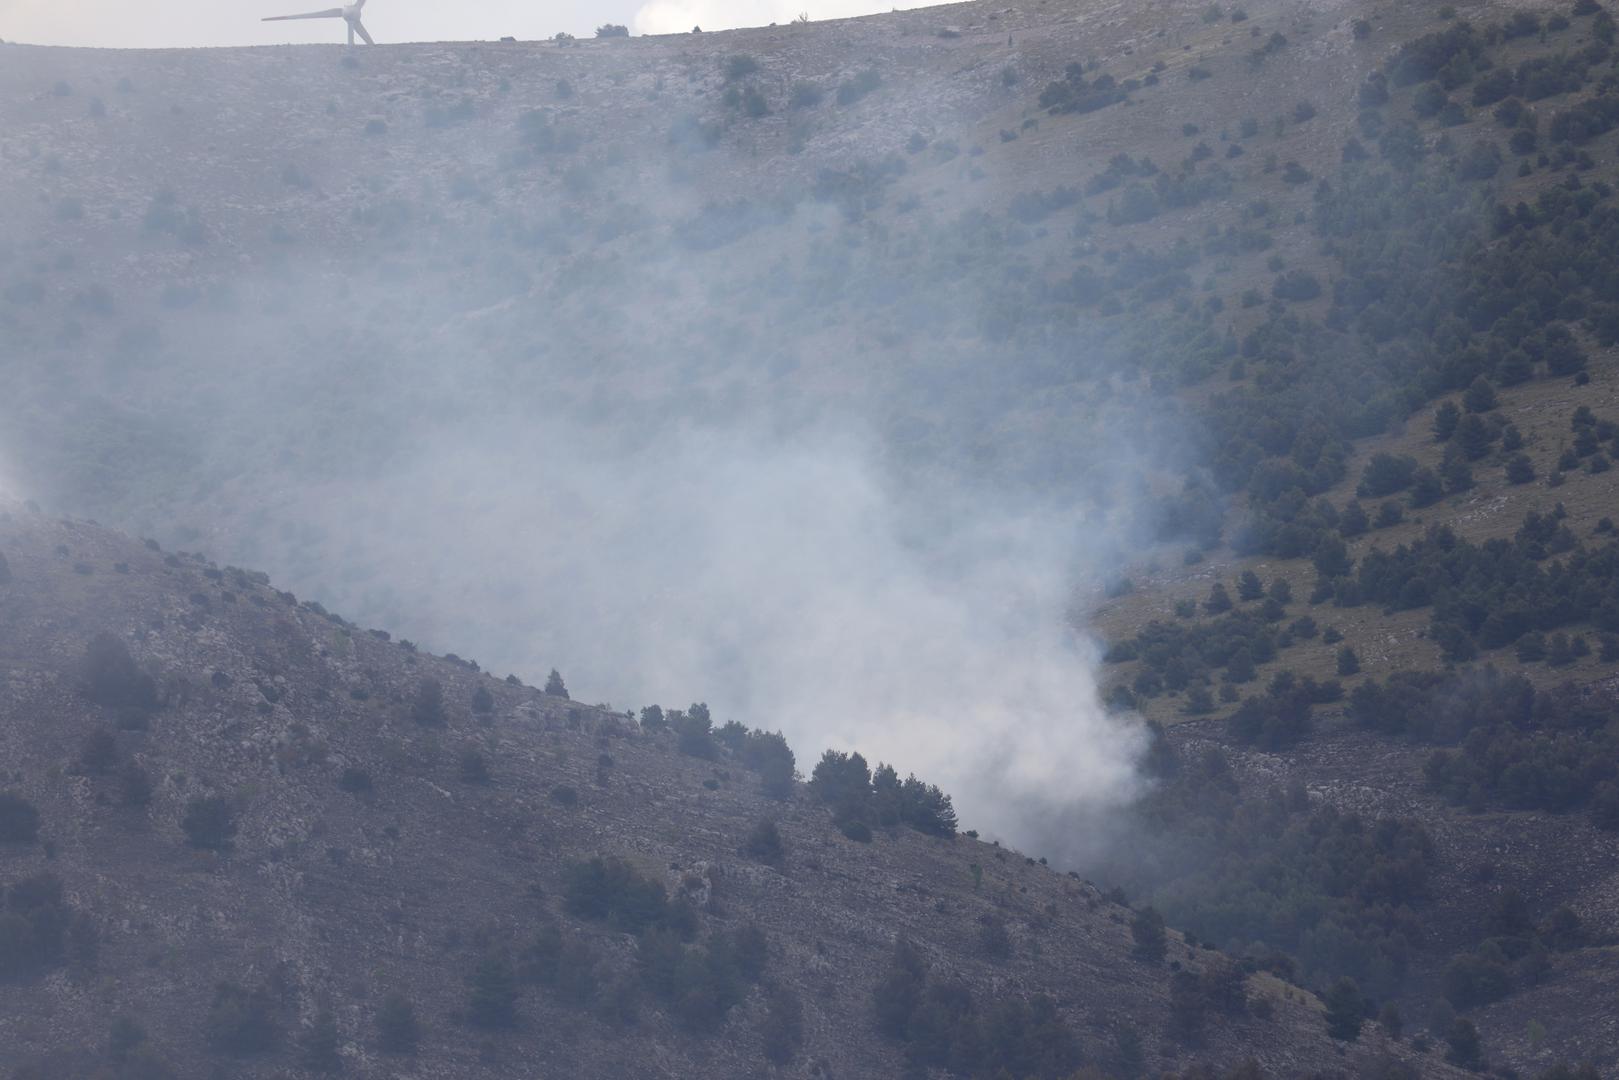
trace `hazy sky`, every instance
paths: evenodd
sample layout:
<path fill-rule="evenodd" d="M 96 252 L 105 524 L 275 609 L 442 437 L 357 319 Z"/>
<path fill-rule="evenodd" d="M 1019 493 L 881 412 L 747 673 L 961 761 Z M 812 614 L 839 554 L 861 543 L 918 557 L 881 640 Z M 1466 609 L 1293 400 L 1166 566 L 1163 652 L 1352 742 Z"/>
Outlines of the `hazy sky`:
<path fill-rule="evenodd" d="M 363 23 L 378 42 L 496 39 L 507 34 L 523 39 L 546 38 L 561 30 L 581 36 L 608 22 L 628 25 L 636 33 L 685 32 L 695 25 L 713 29 L 787 22 L 803 11 L 816 20 L 922 6 L 914 0 L 738 0 L 610 0 L 589 4 L 574 0 L 553 4 L 497 0 L 450 4 L 439 0 L 368 0 Z M 344 35 L 341 21 L 261 23 L 262 16 L 305 12 L 331 6 L 333 0 L 157 0 L 133 5 L 122 0 L 0 0 L 0 38 L 13 42 L 100 47 L 157 47 L 255 45 L 295 42 L 342 42 Z"/>

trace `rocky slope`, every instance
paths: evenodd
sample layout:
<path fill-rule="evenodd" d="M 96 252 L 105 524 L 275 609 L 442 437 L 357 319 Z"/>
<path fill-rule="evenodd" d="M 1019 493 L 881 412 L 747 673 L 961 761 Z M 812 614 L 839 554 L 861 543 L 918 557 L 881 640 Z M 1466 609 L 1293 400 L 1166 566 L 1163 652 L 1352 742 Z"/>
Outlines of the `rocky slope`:
<path fill-rule="evenodd" d="M 1246 978 L 1247 1014 L 1212 1020 L 1190 1047 L 1169 1036 L 1171 970 L 1202 971 L 1223 959 L 1170 935 L 1168 965 L 1132 957 L 1131 913 L 1082 880 L 966 836 L 943 840 L 898 827 L 861 844 L 845 837 L 801 784 L 779 803 L 760 795 L 758 775 L 731 759 L 698 761 L 623 715 L 570 702 L 355 626 L 269 586 L 263 577 L 143 545 L 89 523 L 47 518 L 17 507 L 0 520 L 5 565 L 0 712 L 6 791 L 38 808 L 38 837 L 0 845 L 0 883 L 46 874 L 59 879 L 74 925 L 61 954 L 0 984 L 0 1065 L 23 1076 L 83 1075 L 104 1061 L 112 1018 L 137 1020 L 153 1052 L 181 1075 L 282 1075 L 306 1061 L 316 1019 L 335 1021 L 340 1068 L 357 1076 L 875 1076 L 903 1070 L 900 1045 L 876 1034 L 872 993 L 901 937 L 985 1002 L 1049 994 L 1090 1062 L 1112 1071 L 1125 1029 L 1139 1034 L 1148 1066 L 1257 1059 L 1269 1075 L 1296 1076 L 1393 1056 L 1435 1076 L 1447 1069 L 1369 1031 L 1346 1058 L 1326 1034 L 1315 998 L 1263 974 Z M 569 912 L 565 871 L 571 860 L 621 857 L 695 907 L 699 941 L 756 923 L 769 946 L 763 978 L 711 1034 L 692 1034 L 653 996 L 628 1015 L 612 988 L 636 982 L 635 936 Z M 510 1031 L 470 1026 L 468 979 L 490 954 L 514 959 L 548 925 L 593 954 L 597 985 L 577 1005 L 538 985 L 523 989 Z M 264 994 L 271 1034 L 253 1050 L 219 1050 L 222 994 Z M 759 1034 L 775 994 L 801 1002 L 802 1039 L 784 1064 L 767 1066 Z M 409 998 L 423 1030 L 412 1058 L 379 1051 L 376 1014 L 389 993 Z M 227 803 L 235 833 L 207 848 L 181 826 L 192 806 L 215 796 Z M 786 854 L 772 865 L 737 853 L 762 818 L 777 820 Z M 90 641 L 105 633 L 122 642 L 149 683 L 86 657 Z M 442 686 L 443 720 L 423 724 L 419 688 L 430 678 Z M 986 925 L 1005 929 L 1002 944 L 987 946 Z M 131 769 L 147 782 L 132 794 Z"/>
<path fill-rule="evenodd" d="M 602 491 L 636 529 L 649 489 L 592 466 L 626 448 L 656 457 L 675 431 L 871 429 L 893 487 L 926 500 L 928 479 L 1056 502 L 1096 527 L 1097 563 L 1135 586 L 1081 605 L 1104 637 L 1124 641 L 1154 619 L 1191 625 L 1213 584 L 1248 570 L 1291 586 L 1286 621 L 1311 613 L 1359 654 L 1340 691 L 1407 669 L 1450 669 L 1427 609 L 1308 600 L 1319 572 L 1309 553 L 1237 550 L 1256 492 L 1209 480 L 1225 409 L 1350 361 L 1361 382 L 1419 365 L 1463 336 L 1447 311 L 1390 344 L 1346 313 L 1344 249 L 1393 213 L 1329 238 L 1316 215 L 1355 183 L 1352 143 L 1367 175 L 1422 176 L 1407 194 L 1486 239 L 1461 262 L 1486 262 L 1548 233 L 1572 245 L 1546 299 L 1589 356 L 1580 374 L 1501 383 L 1490 422 L 1511 420 L 1534 481 L 1518 483 L 1493 447 L 1445 497 L 1349 537 L 1346 558 L 1416 543 L 1437 523 L 1474 542 L 1512 536 L 1526 512 L 1564 511 L 1582 543 L 1601 544 L 1619 473 L 1570 455 L 1577 407 L 1613 420 L 1619 355 L 1592 331 L 1614 291 L 1590 232 L 1612 194 L 1619 136 L 1554 139 L 1555 116 L 1612 94 L 1614 60 L 1597 46 L 1600 5 L 1552 3 L 1055 3 L 955 5 L 853 20 L 647 40 L 103 53 L 0 45 L 0 191 L 0 380 L 0 489 L 246 566 L 361 620 L 535 676 L 553 663 L 614 688 L 622 654 L 576 644 L 598 598 L 555 604 L 537 583 L 556 536 L 590 526 Z M 113 1013 L 136 1014 L 181 1072 L 288 1069 L 329 1011 L 355 1070 L 519 1073 L 532 1055 L 557 1071 L 757 1072 L 776 979 L 801 1001 L 806 1040 L 788 1070 L 858 1076 L 899 1069 L 901 1049 L 874 1034 L 869 995 L 901 930 L 980 998 L 1052 992 L 1090 1061 L 1122 1073 L 1121 1031 L 1138 1027 L 1152 1068 L 1255 1054 L 1277 1076 L 1342 1066 L 1298 994 L 1253 975 L 1249 996 L 1275 1000 L 1273 1018 L 1211 1023 L 1201 1048 L 1170 1040 L 1170 975 L 1131 959 L 1130 915 L 1082 883 L 977 844 L 896 831 L 866 847 L 844 838 L 805 792 L 777 806 L 738 763 L 701 764 L 627 721 L 409 650 L 270 591 L 263 581 L 19 509 L 2 530 L 7 769 L 44 821 L 36 843 L 0 849 L 9 882 L 52 868 L 101 947 L 4 992 L 15 1061 L 100 1046 Z M 1499 1000 L 1470 1009 L 1495 1062 L 1527 1071 L 1589 1056 L 1611 1068 L 1615 846 L 1584 814 L 1452 805 L 1424 780 L 1432 747 L 1352 727 L 1334 703 L 1309 738 L 1278 752 L 1233 741 L 1222 720 L 1279 673 L 1336 679 L 1340 643 L 1322 633 L 1261 660 L 1245 681 L 1198 668 L 1207 708 L 1162 685 L 1133 700 L 1189 762 L 1216 748 L 1255 802 L 1298 788 L 1306 805 L 1418 822 L 1435 841 L 1431 888 L 1402 1001 L 1413 1027 L 1427 1018 L 1453 951 L 1473 948 L 1508 885 L 1542 914 L 1568 903 L 1588 935 Z M 634 968 L 632 939 L 562 913 L 566 860 L 600 853 L 711 899 L 706 931 L 765 917 L 772 967 L 716 1040 L 689 1035 L 652 999 L 629 1036 L 530 987 L 513 1035 L 466 1028 L 467 979 L 493 945 L 526 946 L 548 918 L 596 951 L 606 987 Z M 1345 467 L 1308 493 L 1343 510 L 1378 452 L 1438 470 L 1449 456 L 1429 418 L 1468 384 L 1380 385 L 1404 411 L 1344 438 Z M 276 994 L 277 1051 L 245 1063 L 208 1053 L 204 1034 L 221 983 Z M 132 718 L 86 697 L 84 651 L 101 630 L 127 644 L 164 706 Z M 1481 64 L 1363 95 L 1413 41 L 1450 31 L 1458 14 L 1478 28 Z M 1478 90 L 1486 72 L 1563 72 L 1570 56 L 1586 57 L 1575 85 L 1539 95 L 1509 124 Z M 1598 642 L 1557 667 L 1498 646 L 1481 658 L 1547 687 L 1570 677 L 1604 692 L 1615 662 Z M 375 1014 L 395 988 L 414 999 L 427 1031 L 415 1065 L 376 1055 Z M 1390 293 L 1449 293 L 1467 265 L 1432 267 L 1388 233 Z M 1143 503 L 1184 489 L 1206 494 L 1216 536 L 1145 527 Z M 190 847 L 179 825 L 193 799 L 217 794 L 239 812 L 227 852 Z M 764 815 L 779 817 L 790 850 L 782 872 L 736 856 L 742 836 Z M 449 722 L 424 728 L 409 717 L 424 677 L 443 684 Z M 1259 434 L 1271 465 L 1312 457 L 1284 420 Z M 1048 108 L 1046 93 L 1108 79 L 1097 108 Z M 1491 214 L 1516 207 L 1551 207 L 1545 222 L 1497 236 Z M 998 964 L 984 955 L 984 915 L 1005 920 L 1014 954 Z M 540 509 L 512 523 L 501 511 L 515 479 Z M 1115 688 L 1142 684 L 1143 659 L 1109 666 Z M 1613 774 L 1613 751 L 1594 741 L 1587 767 Z M 1372 1027 L 1352 1055 L 1382 1052 Z M 1498 283 L 1470 280 L 1456 306 Z M 1278 289 L 1297 271 L 1318 291 Z M 1356 379 L 1319 398 L 1356 399 Z M 1495 172 L 1468 154 L 1494 146 Z"/>

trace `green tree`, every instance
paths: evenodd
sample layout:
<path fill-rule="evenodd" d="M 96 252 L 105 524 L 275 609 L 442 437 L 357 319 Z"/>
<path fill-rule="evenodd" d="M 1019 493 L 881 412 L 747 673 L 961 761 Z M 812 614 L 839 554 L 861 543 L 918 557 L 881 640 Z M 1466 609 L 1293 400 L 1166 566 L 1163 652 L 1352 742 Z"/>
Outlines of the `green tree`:
<path fill-rule="evenodd" d="M 339 1050 L 340 1038 L 335 1017 L 329 1009 L 323 1009 L 317 1015 L 311 1028 L 303 1036 L 300 1049 L 303 1066 L 310 1071 L 323 1074 L 328 1074 L 341 1071 L 343 1063 Z"/>
<path fill-rule="evenodd" d="M 1447 401 L 1440 405 L 1434 414 L 1433 431 L 1436 441 L 1445 442 L 1451 438 L 1459 423 L 1461 416 L 1461 411 L 1455 403 Z"/>
<path fill-rule="evenodd" d="M 1414 476 L 1410 494 L 1410 503 L 1413 508 L 1422 508 L 1432 505 L 1440 500 L 1444 493 L 1443 483 L 1438 473 L 1429 468 L 1420 468 Z"/>
<path fill-rule="evenodd" d="M 214 1000 L 205 1022 L 206 1037 L 210 1047 L 216 1051 L 241 1056 L 266 1052 L 279 1042 L 280 1032 L 271 995 L 262 988 L 250 991 L 234 983 L 221 983 L 216 988 Z"/>
<path fill-rule="evenodd" d="M 716 760 L 720 754 L 719 745 L 714 741 L 711 715 L 706 703 L 695 703 L 683 712 L 672 712 L 670 722 L 677 735 L 677 748 L 681 753 L 705 760 Z"/>
<path fill-rule="evenodd" d="M 477 1027 L 487 1029 L 504 1029 L 513 1027 L 516 1022 L 516 1007 L 519 991 L 511 965 L 504 956 L 494 953 L 483 955 L 469 980 L 468 1021 Z"/>
<path fill-rule="evenodd" d="M 116 737 L 110 729 L 99 728 L 87 736 L 81 748 L 78 761 L 79 766 L 87 775 L 100 776 L 108 774 L 117 766 L 119 759 Z"/>
<path fill-rule="evenodd" d="M 1175 1038 L 1184 1045 L 1193 1045 L 1201 1040 L 1209 1004 L 1198 977 L 1185 969 L 1170 973 L 1170 1031 Z"/>
<path fill-rule="evenodd" d="M 1441 473 L 1446 493 L 1457 494 L 1471 489 L 1474 483 L 1471 468 L 1461 454 L 1448 454 L 1442 465 Z"/>
<path fill-rule="evenodd" d="M 1131 923 L 1132 938 L 1134 942 L 1133 953 L 1137 958 L 1156 963 L 1163 960 L 1167 951 L 1167 936 L 1163 917 L 1154 907 L 1146 906 L 1135 913 Z"/>
<path fill-rule="evenodd" d="M 481 751 L 475 748 L 468 748 L 460 755 L 458 763 L 459 779 L 464 783 L 479 785 L 488 784 L 492 777 L 486 760 Z"/>
<path fill-rule="evenodd" d="M 804 1041 L 804 1025 L 802 1005 L 797 995 L 787 987 L 775 986 L 767 994 L 767 1010 L 761 1028 L 764 1057 L 774 1065 L 787 1065 L 794 1058 Z"/>
<path fill-rule="evenodd" d="M 83 663 L 88 694 L 92 701 L 107 707 L 149 710 L 158 707 L 158 698 L 155 681 L 139 669 L 124 642 L 111 634 L 103 633 L 95 636 L 88 644 Z"/>
<path fill-rule="evenodd" d="M 1495 409 L 1498 403 L 1496 392 L 1488 380 L 1481 375 L 1475 378 L 1464 393 L 1463 401 L 1469 413 L 1484 413 Z"/>
<path fill-rule="evenodd" d="M 1495 436 L 1490 427 L 1475 413 L 1469 412 L 1458 424 L 1454 438 L 1457 445 L 1469 461 L 1477 460 L 1487 455 Z"/>
<path fill-rule="evenodd" d="M 376 1022 L 379 1048 L 385 1053 L 396 1054 L 414 1054 L 420 1039 L 420 1028 L 413 1005 L 404 995 L 398 992 L 390 992 L 383 1000 L 377 1013 Z"/>
<path fill-rule="evenodd" d="M 1358 656 L 1352 647 L 1345 645 L 1338 651 L 1336 663 L 1337 673 L 1341 676 L 1350 676 L 1356 674 L 1360 671 L 1360 664 Z"/>
<path fill-rule="evenodd" d="M 145 769 L 130 761 L 119 773 L 120 800 L 123 805 L 131 807 L 144 807 L 150 802 L 154 788 L 150 777 Z"/>
<path fill-rule="evenodd" d="M 744 839 L 739 848 L 740 854 L 775 867 L 780 864 L 785 854 L 785 847 L 775 820 L 764 819 L 755 824 Z"/>
<path fill-rule="evenodd" d="M 1325 997 L 1325 1019 L 1329 1036 L 1340 1041 L 1355 1041 L 1359 1037 L 1365 1013 L 1365 1003 L 1357 985 L 1352 978 L 1344 977 L 1336 981 Z"/>
<path fill-rule="evenodd" d="M 1360 498 L 1379 497 L 1395 493 L 1409 486 L 1418 467 L 1416 460 L 1408 456 L 1398 456 L 1381 452 L 1373 455 L 1365 467 L 1356 493 Z"/>
<path fill-rule="evenodd" d="M 421 726 L 442 726 L 446 721 L 443 699 L 443 687 L 438 679 L 432 677 L 422 678 L 418 684 L 412 707 L 412 718 Z"/>
<path fill-rule="evenodd" d="M 1250 570 L 1245 570 L 1239 577 L 1237 586 L 1239 599 L 1244 602 L 1254 601 L 1262 598 L 1264 594 L 1263 584 L 1257 574 Z"/>
<path fill-rule="evenodd" d="M 121 1015 L 114 1018 L 110 1026 L 106 1052 L 108 1057 L 115 1062 L 121 1062 L 146 1041 L 148 1036 L 144 1027 L 131 1016 Z"/>
<path fill-rule="evenodd" d="M 1341 538 L 1329 535 L 1323 535 L 1317 544 L 1312 555 L 1313 563 L 1320 574 L 1328 578 L 1340 577 L 1349 574 L 1353 564 L 1349 556 L 1347 547 Z"/>
<path fill-rule="evenodd" d="M 38 836 L 40 817 L 37 808 L 29 801 L 12 792 L 0 792 L 0 843 L 19 844 L 33 843 Z"/>
<path fill-rule="evenodd" d="M 871 773 L 865 758 L 857 752 L 846 753 L 828 749 L 814 768 L 808 787 L 824 803 L 831 805 L 840 816 L 862 813 L 871 794 Z"/>
<path fill-rule="evenodd" d="M 1464 1018 L 1456 1018 L 1445 1032 L 1447 1047 L 1445 1058 L 1447 1062 L 1470 1071 L 1480 1071 L 1484 1065 L 1482 1045 L 1475 1024 Z"/>
<path fill-rule="evenodd" d="M 549 672 L 544 689 L 545 694 L 569 700 L 570 695 L 558 670 L 554 668 Z"/>
<path fill-rule="evenodd" d="M 223 851 L 229 848 L 238 830 L 235 804 L 227 797 L 217 795 L 195 797 L 188 802 L 181 824 L 189 845 L 204 850 Z"/>

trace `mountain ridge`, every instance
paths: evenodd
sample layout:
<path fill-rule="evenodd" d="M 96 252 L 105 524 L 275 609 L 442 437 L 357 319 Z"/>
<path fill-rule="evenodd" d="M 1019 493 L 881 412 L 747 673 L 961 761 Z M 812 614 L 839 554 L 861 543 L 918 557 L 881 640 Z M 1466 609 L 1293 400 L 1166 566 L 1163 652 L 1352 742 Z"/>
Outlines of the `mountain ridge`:
<path fill-rule="evenodd" d="M 1116 1053 L 1108 1033 L 1169 1009 L 1168 968 L 1132 958 L 1128 913 L 1091 885 L 969 836 L 942 842 L 902 828 L 881 830 L 869 845 L 845 839 L 802 785 L 783 803 L 759 797 L 753 773 L 729 756 L 703 762 L 623 716 L 479 673 L 470 662 L 428 657 L 269 588 L 262 577 L 140 545 L 91 525 L 11 511 L 0 525 L 7 562 L 5 656 L 7 790 L 38 804 L 41 844 L 0 848 L 11 883 L 39 870 L 61 876 L 72 908 L 95 927 L 60 970 L 6 988 L 7 1067 L 43 1057 L 28 1076 L 77 1074 L 96 1053 L 108 1015 L 134 1015 L 181 1075 L 207 1075 L 209 1052 L 197 1019 L 218 1014 L 219 986 L 277 985 L 276 1035 L 263 1051 L 223 1057 L 235 1076 L 286 1068 L 320 1014 L 336 1018 L 344 1069 L 388 1076 L 390 1059 L 375 1052 L 374 1013 L 386 992 L 406 993 L 425 1030 L 411 1075 L 528 1075 L 535 1061 L 583 1075 L 649 1074 L 649 1037 L 667 1074 L 754 1075 L 762 1063 L 746 1047 L 765 1007 L 751 994 L 716 1041 L 683 1034 L 649 995 L 628 1027 L 572 1012 L 539 987 L 524 993 L 519 1027 L 482 1036 L 455 1019 L 465 993 L 457 984 L 483 950 L 520 952 L 529 932 L 551 924 L 596 948 L 602 987 L 634 975 L 633 938 L 571 915 L 560 871 L 567 859 L 622 855 L 690 900 L 710 935 L 750 920 L 766 930 L 771 984 L 802 999 L 805 1045 L 786 1075 L 870 1075 L 869 1054 L 899 1070 L 898 1048 L 871 1032 L 867 978 L 898 937 L 911 940 L 985 999 L 1051 990 L 1093 1061 Z M 1307 993 L 1255 974 L 1249 984 L 1274 1016 L 1210 1025 L 1193 1059 L 1259 1060 L 1290 1075 L 1339 1060 Z M 155 675 L 154 707 L 95 705 L 82 665 L 93 633 L 129 639 L 137 666 Z M 180 827 L 196 800 L 217 796 L 232 804 L 233 834 L 215 849 L 195 846 Z M 778 821 L 786 856 L 774 869 L 736 853 L 759 817 Z M 422 679 L 440 680 L 446 717 L 442 727 L 410 719 Z M 117 793 L 127 763 L 149 774 L 147 802 L 133 806 Z M 986 957 L 978 940 L 986 924 L 1003 927 L 1005 952 Z M 1221 959 L 1171 936 L 1171 952 L 1207 966 Z M 111 732 L 113 760 L 85 765 L 98 732 Z M 466 753 L 476 748 L 489 778 L 467 778 Z M 474 689 L 492 695 L 489 713 L 476 712 Z"/>

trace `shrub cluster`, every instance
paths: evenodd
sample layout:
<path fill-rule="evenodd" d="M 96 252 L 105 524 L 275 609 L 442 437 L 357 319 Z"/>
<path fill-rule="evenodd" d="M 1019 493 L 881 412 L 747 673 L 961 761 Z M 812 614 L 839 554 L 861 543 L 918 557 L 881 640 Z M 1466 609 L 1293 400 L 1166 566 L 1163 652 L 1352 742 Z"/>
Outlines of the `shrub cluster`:
<path fill-rule="evenodd" d="M 902 1043 L 910 1063 L 918 1070 L 944 1069 L 958 1076 L 991 1078 L 1003 1075 L 1042 1080 L 1055 1080 L 1072 1075 L 1083 1061 L 1079 1041 L 1048 997 L 1006 997 L 981 1005 L 963 983 L 933 975 L 918 947 L 902 940 L 895 945 L 885 973 L 872 992 L 873 1009 L 879 1032 Z"/>
<path fill-rule="evenodd" d="M 832 807 L 835 821 L 842 827 L 858 824 L 866 827 L 867 836 L 871 825 L 890 826 L 903 824 L 929 835 L 951 838 L 956 833 L 957 821 L 950 797 L 935 786 L 926 784 L 911 775 L 901 782 L 894 767 L 880 763 L 874 774 L 860 754 L 827 750 L 817 764 L 810 780 L 810 789 L 821 801 Z"/>
<path fill-rule="evenodd" d="M 88 917 L 74 909 L 65 897 L 61 880 L 52 874 L 42 873 L 18 880 L 0 890 L 0 980 L 38 975 L 59 966 L 69 958 L 70 951 L 87 959 L 94 952 L 95 930 Z"/>

